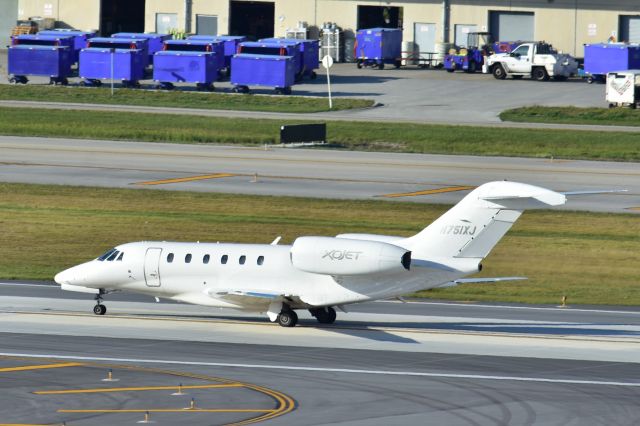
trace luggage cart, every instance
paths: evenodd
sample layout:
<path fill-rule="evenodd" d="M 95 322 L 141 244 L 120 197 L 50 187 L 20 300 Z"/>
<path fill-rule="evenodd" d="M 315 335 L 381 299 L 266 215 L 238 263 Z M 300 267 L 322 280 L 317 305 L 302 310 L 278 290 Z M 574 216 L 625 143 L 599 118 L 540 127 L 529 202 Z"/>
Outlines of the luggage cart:
<path fill-rule="evenodd" d="M 299 44 L 300 48 L 301 62 L 302 64 L 299 76 L 300 81 L 304 75 L 314 80 L 317 76 L 316 70 L 319 68 L 319 43 L 317 40 L 278 38 L 267 38 L 259 40 L 259 42 L 268 42 L 283 44 Z"/>
<path fill-rule="evenodd" d="M 402 31 L 399 29 L 380 28 L 360 29 L 356 35 L 355 52 L 356 64 L 359 69 L 366 65 L 383 69 L 385 64 L 392 64 L 395 68 L 399 68 L 401 63 Z"/>
<path fill-rule="evenodd" d="M 236 55 L 232 58 L 231 71 L 231 82 L 234 86 L 233 91 L 239 93 L 249 93 L 249 86 L 260 86 L 273 87 L 277 94 L 291 94 L 291 87 L 295 81 L 295 65 L 294 58 L 290 56 L 284 56 L 253 54 L 245 54 L 241 53 Z"/>
<path fill-rule="evenodd" d="M 9 82 L 13 84 L 26 84 L 28 80 L 27 76 L 42 76 L 50 78 L 50 84 L 68 85 L 68 77 L 71 75 L 72 53 L 68 46 L 15 45 L 9 47 L 8 54 L 8 64 Z"/>

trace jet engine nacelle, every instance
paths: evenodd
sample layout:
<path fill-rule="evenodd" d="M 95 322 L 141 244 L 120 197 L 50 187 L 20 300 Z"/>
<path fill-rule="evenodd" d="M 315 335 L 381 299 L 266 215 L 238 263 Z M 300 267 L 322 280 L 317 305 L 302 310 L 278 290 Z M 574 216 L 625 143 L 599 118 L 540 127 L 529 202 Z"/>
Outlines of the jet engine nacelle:
<path fill-rule="evenodd" d="M 378 274 L 383 274 L 408 271 L 411 263 L 411 252 L 403 248 L 388 243 L 373 241 L 352 240 L 340 238 L 326 237 L 301 237 L 296 239 L 291 249 L 291 260 L 294 267 L 306 272 L 339 276 L 344 276 Z"/>

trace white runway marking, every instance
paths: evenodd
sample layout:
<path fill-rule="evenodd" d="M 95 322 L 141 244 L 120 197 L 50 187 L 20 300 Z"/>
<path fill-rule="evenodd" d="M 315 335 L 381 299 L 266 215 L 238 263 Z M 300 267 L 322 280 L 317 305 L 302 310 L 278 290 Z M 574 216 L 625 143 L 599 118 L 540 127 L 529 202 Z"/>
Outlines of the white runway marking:
<path fill-rule="evenodd" d="M 58 286 L 51 284 L 42 284 L 22 283 L 21 283 L 0 282 L 0 285 L 9 286 L 18 286 L 39 287 L 46 287 L 55 288 Z"/>
<path fill-rule="evenodd" d="M 0 353 L 0 356 L 34 358 L 49 358 L 86 361 L 102 361 L 113 362 L 181 365 L 211 367 L 243 368 L 285 370 L 357 374 L 403 376 L 462 379 L 490 380 L 528 382 L 561 384 L 571 384 L 626 387 L 640 387 L 640 382 L 599 381 L 570 379 L 554 379 L 534 377 L 503 376 L 491 375 L 459 374 L 436 373 L 401 371 L 370 370 L 300 366 L 273 365 L 207 362 L 145 359 L 77 356 L 73 355 L 37 354 L 7 353 Z"/>
<path fill-rule="evenodd" d="M 492 305 L 469 303 L 428 302 L 410 301 L 400 302 L 393 300 L 379 300 L 375 303 L 390 303 L 399 304 L 404 303 L 408 304 L 429 305 L 448 306 L 484 308 L 499 309 L 531 310 L 548 311 L 576 312 L 589 313 L 598 313 L 621 314 L 640 315 L 640 311 L 626 311 L 610 310 L 592 309 L 570 308 L 564 308 L 525 306 Z"/>

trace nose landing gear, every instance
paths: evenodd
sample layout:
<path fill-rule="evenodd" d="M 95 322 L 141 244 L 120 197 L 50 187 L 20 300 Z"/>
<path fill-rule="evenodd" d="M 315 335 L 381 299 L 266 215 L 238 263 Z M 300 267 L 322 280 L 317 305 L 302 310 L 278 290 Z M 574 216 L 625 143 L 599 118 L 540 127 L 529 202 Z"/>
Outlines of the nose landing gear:
<path fill-rule="evenodd" d="M 104 290 L 100 288 L 100 292 L 95 296 L 96 304 L 93 309 L 93 313 L 96 315 L 105 315 L 107 309 L 105 305 L 101 304 L 102 300 L 102 295 L 104 294 Z"/>

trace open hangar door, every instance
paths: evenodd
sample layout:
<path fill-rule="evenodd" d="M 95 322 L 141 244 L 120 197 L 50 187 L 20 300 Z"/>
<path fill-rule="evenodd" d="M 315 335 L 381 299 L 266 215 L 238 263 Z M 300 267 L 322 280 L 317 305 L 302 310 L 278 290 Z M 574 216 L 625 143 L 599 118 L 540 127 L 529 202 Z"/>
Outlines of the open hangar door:
<path fill-rule="evenodd" d="M 403 7 L 379 6 L 363 6 L 359 5 L 357 11 L 358 18 L 357 29 L 378 28 L 402 28 L 403 12 Z"/>
<path fill-rule="evenodd" d="M 640 43 L 640 15 L 631 16 L 629 15 L 621 15 L 619 18 L 619 42 Z"/>
<path fill-rule="evenodd" d="M 230 15 L 229 34 L 246 36 L 250 39 L 255 40 L 274 37 L 275 15 L 275 2 L 245 1 L 232 1 L 230 3 Z"/>
<path fill-rule="evenodd" d="M 534 12 L 515 12 L 489 11 L 489 29 L 495 41 L 535 41 L 534 34 Z"/>
<path fill-rule="evenodd" d="M 109 36 L 114 33 L 121 32 L 136 32 L 143 33 L 145 20 L 145 0 L 101 0 L 101 7 L 100 30 L 102 36 Z"/>

